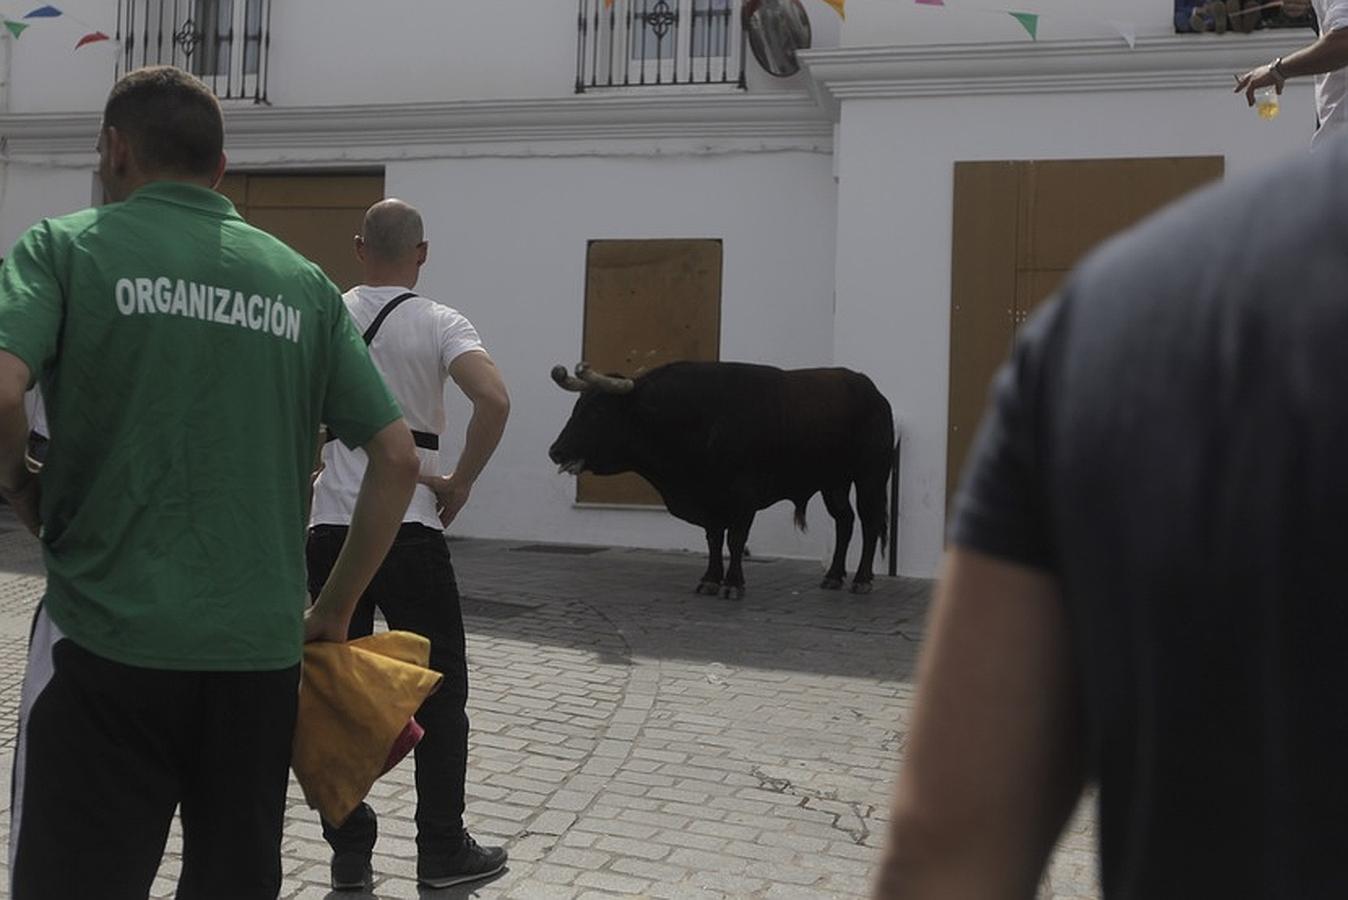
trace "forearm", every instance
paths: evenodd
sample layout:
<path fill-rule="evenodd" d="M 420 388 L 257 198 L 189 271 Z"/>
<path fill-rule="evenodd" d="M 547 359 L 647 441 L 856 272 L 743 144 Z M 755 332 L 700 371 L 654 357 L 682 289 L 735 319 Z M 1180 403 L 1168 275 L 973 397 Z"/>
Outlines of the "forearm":
<path fill-rule="evenodd" d="M 481 473 L 497 447 L 503 434 L 509 412 L 509 402 L 499 398 L 478 400 L 474 405 L 474 410 L 467 427 L 464 446 L 453 471 L 455 480 L 461 484 L 473 484 Z"/>
<path fill-rule="evenodd" d="M 1283 78 L 1305 77 L 1335 71 L 1348 65 L 1348 29 L 1339 29 L 1323 35 L 1314 43 L 1282 58 L 1278 69 Z"/>
<path fill-rule="evenodd" d="M 404 457 L 389 459 L 371 455 L 358 496 L 347 537 L 330 574 L 314 605 L 314 614 L 347 620 L 356 603 L 386 556 L 400 526 L 415 487 L 417 474 L 417 457 L 412 453 Z"/>
<path fill-rule="evenodd" d="M 29 427 L 23 404 L 21 400 L 16 403 L 5 402 L 0 410 L 0 491 L 15 492 L 32 474 L 25 465 Z"/>

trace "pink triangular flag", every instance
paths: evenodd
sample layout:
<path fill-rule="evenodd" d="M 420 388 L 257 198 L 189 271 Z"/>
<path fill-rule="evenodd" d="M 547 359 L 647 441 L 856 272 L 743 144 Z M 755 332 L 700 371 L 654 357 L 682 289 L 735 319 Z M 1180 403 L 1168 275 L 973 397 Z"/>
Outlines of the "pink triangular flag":
<path fill-rule="evenodd" d="M 82 36 L 75 46 L 76 50 L 88 44 L 97 42 L 110 40 L 110 37 L 101 31 L 96 31 Z"/>

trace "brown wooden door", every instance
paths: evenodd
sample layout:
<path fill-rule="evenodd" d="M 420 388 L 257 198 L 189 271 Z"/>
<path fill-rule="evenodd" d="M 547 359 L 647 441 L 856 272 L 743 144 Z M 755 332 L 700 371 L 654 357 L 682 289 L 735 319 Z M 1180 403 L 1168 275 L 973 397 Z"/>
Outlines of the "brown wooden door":
<path fill-rule="evenodd" d="M 1064 277 L 1091 248 L 1191 190 L 1223 175 L 1225 161 L 1220 157 L 955 163 L 954 182 L 949 415 L 947 454 L 947 501 L 954 493 L 971 440 L 984 411 L 988 387 L 995 372 L 1007 356 L 1017 330 L 1035 308 L 1056 290 Z"/>
<path fill-rule="evenodd" d="M 353 236 L 359 232 L 365 211 L 384 196 L 384 178 L 382 174 L 302 174 L 232 173 L 226 175 L 219 187 L 220 192 L 229 197 L 245 220 L 279 238 L 322 268 L 340 289 L 346 290 L 362 281 L 360 266 L 353 249 Z"/>
<path fill-rule="evenodd" d="M 695 239 L 687 240 L 595 240 L 588 247 L 582 358 L 599 372 L 637 375 L 668 362 L 679 360 L 715 360 L 719 358 L 722 245 L 719 240 Z M 634 474 L 600 477 L 585 472 L 578 479 L 577 502 L 635 505 L 663 505 L 659 495 L 645 480 Z"/>

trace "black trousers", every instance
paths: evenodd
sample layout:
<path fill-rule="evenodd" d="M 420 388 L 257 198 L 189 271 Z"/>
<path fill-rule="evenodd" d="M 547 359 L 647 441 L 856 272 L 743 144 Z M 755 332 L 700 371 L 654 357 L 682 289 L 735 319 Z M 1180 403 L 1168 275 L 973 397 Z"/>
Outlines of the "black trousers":
<path fill-rule="evenodd" d="M 175 808 L 180 808 L 184 845 L 177 897 L 181 900 L 273 900 L 281 886 L 280 850 L 300 666 L 261 672 L 174 671 L 127 666 L 93 654 L 64 637 L 40 608 L 33 629 L 24 686 L 12 794 L 10 858 L 13 900 L 146 900 L 157 871 Z"/>
<path fill-rule="evenodd" d="M 430 666 L 445 677 L 440 689 L 426 699 L 415 716 L 426 732 L 415 750 L 417 848 L 420 853 L 447 853 L 462 845 L 469 721 L 466 712 L 468 688 L 465 640 L 458 588 L 442 531 L 406 522 L 353 614 L 349 635 L 352 639 L 372 633 L 375 608 L 381 611 L 390 629 L 411 631 L 430 639 Z M 307 553 L 310 592 L 316 596 L 329 575 L 347 533 L 346 527 L 321 525 L 310 529 Z M 375 843 L 378 828 L 375 812 L 363 803 L 339 829 L 324 821 L 324 835 L 335 852 L 370 853 Z"/>

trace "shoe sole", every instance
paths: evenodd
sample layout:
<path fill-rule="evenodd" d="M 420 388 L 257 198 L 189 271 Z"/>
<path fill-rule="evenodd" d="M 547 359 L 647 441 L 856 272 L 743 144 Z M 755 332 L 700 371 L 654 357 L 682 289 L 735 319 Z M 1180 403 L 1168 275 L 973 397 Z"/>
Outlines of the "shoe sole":
<path fill-rule="evenodd" d="M 507 865 L 508 860 L 503 862 L 495 868 L 477 873 L 459 875 L 431 880 L 418 878 L 418 885 L 433 889 L 439 889 L 483 879 L 501 872 Z"/>

